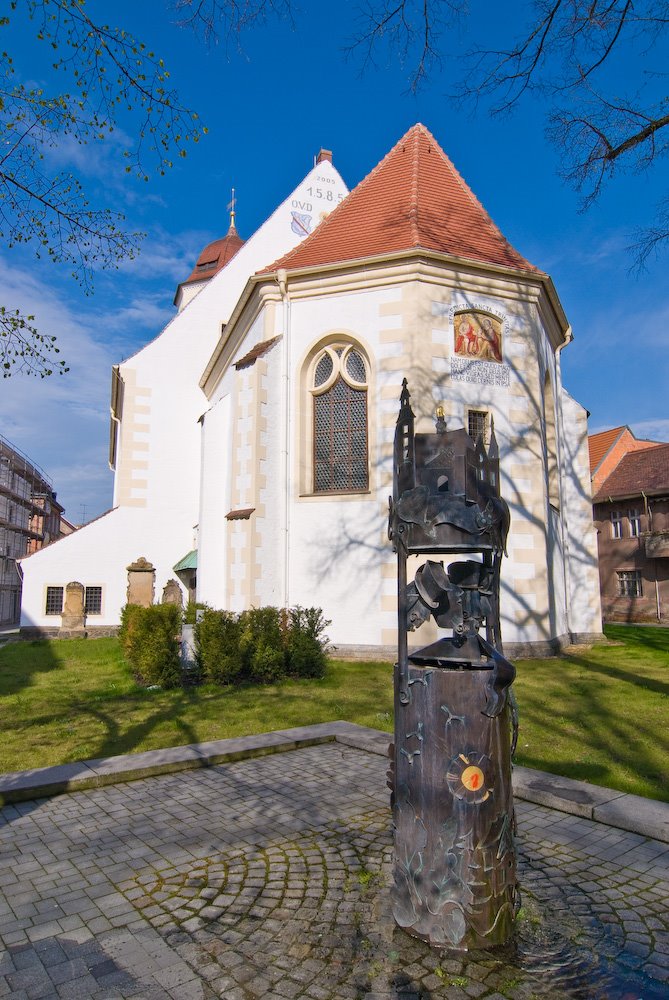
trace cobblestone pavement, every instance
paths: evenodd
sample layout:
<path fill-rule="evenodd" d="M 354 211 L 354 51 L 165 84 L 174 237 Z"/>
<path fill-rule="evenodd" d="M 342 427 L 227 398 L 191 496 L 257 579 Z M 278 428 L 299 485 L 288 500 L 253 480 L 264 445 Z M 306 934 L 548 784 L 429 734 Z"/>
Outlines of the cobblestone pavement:
<path fill-rule="evenodd" d="M 504 951 L 455 957 L 435 952 L 394 927 L 389 908 L 391 842 L 384 757 L 332 743 L 223 766 L 185 772 L 4 807 L 0 820 L 0 998 L 206 998 L 288 1000 L 374 1000 L 484 997 L 490 1000 L 570 997 L 615 1000 L 658 1000 L 669 997 L 669 845 L 525 802 L 518 804 L 520 872 L 523 896 L 516 943 Z"/>

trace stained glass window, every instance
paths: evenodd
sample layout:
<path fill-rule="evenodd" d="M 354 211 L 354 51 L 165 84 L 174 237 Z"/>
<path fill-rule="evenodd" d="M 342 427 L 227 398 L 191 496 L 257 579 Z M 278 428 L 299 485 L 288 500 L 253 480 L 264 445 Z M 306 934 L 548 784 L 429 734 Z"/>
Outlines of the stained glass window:
<path fill-rule="evenodd" d="M 313 467 L 313 490 L 317 493 L 365 491 L 369 486 L 368 463 L 367 397 L 367 368 L 361 353 L 348 345 L 333 345 L 324 350 L 316 362 L 312 392 L 313 396 L 313 432 L 314 444 Z"/>

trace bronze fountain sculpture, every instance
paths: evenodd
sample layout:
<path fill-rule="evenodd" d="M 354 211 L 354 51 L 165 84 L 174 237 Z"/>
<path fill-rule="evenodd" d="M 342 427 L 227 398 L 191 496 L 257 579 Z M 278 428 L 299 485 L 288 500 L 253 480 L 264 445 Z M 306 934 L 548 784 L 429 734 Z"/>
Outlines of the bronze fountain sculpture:
<path fill-rule="evenodd" d="M 408 385 L 404 380 L 395 435 L 393 493 L 390 503 L 389 534 L 398 558 L 398 660 L 395 670 L 395 732 L 390 773 L 395 841 L 393 911 L 397 924 L 436 947 L 454 949 L 489 948 L 509 941 L 518 904 L 511 770 L 512 699 L 508 696 L 516 670 L 501 652 L 499 600 L 501 563 L 509 527 L 509 509 L 500 495 L 499 454 L 493 428 L 488 449 L 481 436 L 474 443 L 463 427 L 450 432 L 439 409 L 434 434 L 415 434 Z M 431 618 L 449 634 L 420 649 L 409 651 L 408 634 Z M 407 560 L 417 556 L 428 556 L 407 582 Z M 457 557 L 447 566 L 439 557 L 448 554 Z"/>

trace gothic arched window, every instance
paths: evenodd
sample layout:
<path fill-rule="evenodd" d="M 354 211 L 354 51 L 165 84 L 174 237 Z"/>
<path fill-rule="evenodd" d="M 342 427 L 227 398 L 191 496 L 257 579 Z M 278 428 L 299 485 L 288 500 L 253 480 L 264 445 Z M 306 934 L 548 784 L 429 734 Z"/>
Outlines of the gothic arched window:
<path fill-rule="evenodd" d="M 324 348 L 316 358 L 311 391 L 313 398 L 313 493 L 365 491 L 369 488 L 367 406 L 368 374 L 366 362 L 360 350 L 351 344 L 333 344 Z"/>

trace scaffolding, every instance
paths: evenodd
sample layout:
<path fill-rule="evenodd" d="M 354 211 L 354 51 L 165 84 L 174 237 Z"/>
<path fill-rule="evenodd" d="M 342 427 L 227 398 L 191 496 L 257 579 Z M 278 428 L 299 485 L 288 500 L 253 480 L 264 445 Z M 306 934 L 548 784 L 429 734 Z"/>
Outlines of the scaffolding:
<path fill-rule="evenodd" d="M 63 509 L 57 502 L 50 477 L 18 448 L 0 434 L 0 628 L 10 628 L 19 624 L 21 593 L 21 572 L 16 560 L 42 547 L 59 536 L 61 515 Z"/>

